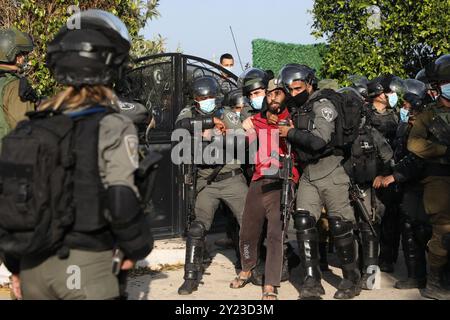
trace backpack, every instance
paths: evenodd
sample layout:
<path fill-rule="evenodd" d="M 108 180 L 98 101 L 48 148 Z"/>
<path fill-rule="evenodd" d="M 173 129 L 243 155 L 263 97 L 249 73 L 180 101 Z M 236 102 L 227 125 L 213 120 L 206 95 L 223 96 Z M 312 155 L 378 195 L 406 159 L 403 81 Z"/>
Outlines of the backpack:
<path fill-rule="evenodd" d="M 339 150 L 344 151 L 344 154 L 347 154 L 353 142 L 357 137 L 359 133 L 359 129 L 361 121 L 361 113 L 363 109 L 363 102 L 355 93 L 348 91 L 341 93 L 335 91 L 331 89 L 323 89 L 319 91 L 318 96 L 312 99 L 311 103 L 324 99 L 331 101 L 338 113 L 335 124 L 334 147 Z"/>
<path fill-rule="evenodd" d="M 72 198 L 72 176 L 71 169 L 75 163 L 71 150 L 72 134 L 74 123 L 71 118 L 59 112 L 50 110 L 26 113 L 30 120 L 21 121 L 3 140 L 3 144 L 0 156 L 0 252 L 18 257 L 52 255 L 61 247 L 67 230 L 74 222 L 74 208 Z"/>

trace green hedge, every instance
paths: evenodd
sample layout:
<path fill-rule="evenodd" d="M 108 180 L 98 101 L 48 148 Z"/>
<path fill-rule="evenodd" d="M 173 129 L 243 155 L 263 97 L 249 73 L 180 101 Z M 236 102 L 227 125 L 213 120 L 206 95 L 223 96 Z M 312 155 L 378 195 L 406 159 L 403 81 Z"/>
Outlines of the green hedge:
<path fill-rule="evenodd" d="M 327 52 L 327 46 L 323 43 L 307 45 L 294 44 L 284 43 L 261 39 L 256 39 L 252 41 L 253 66 L 259 68 L 272 70 L 276 74 L 278 73 L 282 66 L 288 63 L 296 63 L 305 64 L 315 69 L 320 77 L 320 69 L 322 62 L 322 56 Z"/>

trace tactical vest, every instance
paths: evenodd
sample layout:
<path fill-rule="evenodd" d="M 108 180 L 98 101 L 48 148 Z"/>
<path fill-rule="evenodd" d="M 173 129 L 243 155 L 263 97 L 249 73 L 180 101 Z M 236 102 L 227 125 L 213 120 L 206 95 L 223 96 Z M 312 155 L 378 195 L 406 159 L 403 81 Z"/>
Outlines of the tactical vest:
<path fill-rule="evenodd" d="M 302 107 L 296 109 L 291 115 L 292 120 L 295 128 L 303 131 L 310 132 L 315 128 L 314 120 L 315 118 L 315 114 L 313 110 L 313 104 L 316 100 L 306 102 Z M 305 148 L 304 147 L 298 148 L 294 146 L 295 151 L 301 163 L 312 163 L 316 162 L 320 159 L 333 154 L 334 148 L 333 149 L 334 141 L 334 134 L 332 140 L 327 147 L 317 152 L 312 151 Z"/>
<path fill-rule="evenodd" d="M 433 115 L 433 119 L 428 128 L 428 132 L 431 141 L 450 147 L 450 109 L 442 107 L 440 108 L 432 108 Z M 447 166 L 450 165 L 450 160 L 444 156 L 439 159 L 439 163 Z"/>
<path fill-rule="evenodd" d="M 385 114 L 380 114 L 373 110 L 371 111 L 369 118 L 370 124 L 382 134 L 387 140 L 391 146 L 395 138 L 398 125 L 397 121 L 393 112 L 387 115 Z"/>
<path fill-rule="evenodd" d="M 6 73 L 0 74 L 0 140 L 7 134 L 10 132 L 11 128 L 9 124 L 6 119 L 6 115 L 4 109 L 4 91 L 7 85 L 14 81 L 18 80 L 19 78 L 14 74 L 8 72 L 4 72 Z"/>
<path fill-rule="evenodd" d="M 345 162 L 344 167 L 348 175 L 358 184 L 364 184 L 371 183 L 377 175 L 377 149 L 375 145 L 373 137 L 369 126 L 363 126 L 360 130 L 358 136 L 351 147 L 351 151 L 350 158 Z"/>
<path fill-rule="evenodd" d="M 398 162 L 407 155 L 410 153 L 407 149 L 407 142 L 409 134 L 411 130 L 411 126 L 410 124 L 405 122 L 401 122 L 399 125 L 397 130 L 395 139 L 393 143 L 394 159 L 396 163 Z"/>
<path fill-rule="evenodd" d="M 73 117 L 75 124 L 74 133 L 73 150 L 75 158 L 75 167 L 73 177 L 73 193 L 76 216 L 75 222 L 73 230 L 77 232 L 91 232 L 107 226 L 104 212 L 106 207 L 106 191 L 101 180 L 98 165 L 98 153 L 99 123 L 106 115 L 112 112 L 108 110 L 88 115 L 82 115 Z"/>

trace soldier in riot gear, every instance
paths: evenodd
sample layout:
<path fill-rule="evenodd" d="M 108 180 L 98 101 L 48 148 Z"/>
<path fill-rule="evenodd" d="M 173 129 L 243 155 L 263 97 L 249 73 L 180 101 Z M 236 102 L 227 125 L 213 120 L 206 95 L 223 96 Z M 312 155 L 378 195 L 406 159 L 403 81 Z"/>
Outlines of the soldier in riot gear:
<path fill-rule="evenodd" d="M 267 87 L 270 78 L 268 74 L 263 70 L 256 68 L 250 68 L 245 71 L 238 79 L 238 87 L 242 90 L 242 94 L 247 98 L 249 102 L 247 106 L 244 107 L 241 113 L 241 118 L 245 120 L 252 116 L 253 116 L 260 112 L 263 106 L 263 102 L 265 95 L 265 91 L 264 91 Z M 250 119 L 245 123 L 247 124 L 251 125 L 251 121 Z M 244 128 L 248 129 L 246 125 L 244 123 Z"/>
<path fill-rule="evenodd" d="M 427 99 L 427 90 L 426 86 L 423 82 L 413 79 L 406 79 L 403 84 L 403 98 L 404 102 L 400 112 L 400 122 L 394 144 L 395 149 L 394 158 L 396 164 L 393 168 L 393 174 L 384 178 L 382 184 L 384 187 L 394 182 L 401 183 L 403 196 L 400 207 L 401 211 L 401 216 L 402 244 L 408 275 L 407 279 L 397 281 L 394 286 L 399 289 L 424 288 L 426 283 L 426 261 L 425 254 L 426 245 L 431 236 L 431 227 L 423 205 L 423 187 L 420 182 L 420 173 L 422 170 L 422 162 L 419 158 L 408 151 L 406 147 L 408 136 L 416 118 L 423 110 Z"/>
<path fill-rule="evenodd" d="M 40 104 L 38 112 L 30 115 L 30 122 L 22 122 L 22 126 L 31 125 L 33 116 L 38 116 L 42 126 L 52 126 L 47 130 L 57 132 L 68 122 L 72 124 L 71 151 L 66 153 L 68 160 L 61 160 L 71 177 L 70 188 L 63 188 L 62 199 L 70 199 L 62 210 L 50 217 L 69 223 L 68 215 L 73 215 L 62 242 L 56 250 L 43 254 L 22 256 L 19 262 L 13 259 L 6 263 L 14 275 L 19 272 L 22 293 L 24 299 L 113 299 L 119 297 L 119 282 L 112 270 L 113 252 L 118 251 L 116 263 L 117 269 L 127 270 L 132 268 L 135 262 L 146 257 L 154 246 L 149 221 L 139 208 L 139 193 L 134 180 L 134 174 L 138 166 L 138 140 L 135 127 L 129 118 L 118 113 L 116 108 L 117 98 L 112 87 L 129 55 L 131 40 L 126 26 L 119 18 L 108 12 L 100 10 L 87 10 L 75 14 L 71 18 L 80 20 L 80 28 L 71 30 L 64 24 L 54 38 L 48 45 L 46 58 L 48 67 L 58 83 L 67 86 L 65 90 Z M 78 265 L 81 276 L 79 287 L 68 286 L 67 269 Z M 51 183 L 51 193 L 63 187 L 50 179 L 39 184 Z M 7 135 L 4 140 L 4 146 L 11 145 Z M 53 122 L 49 125 L 49 117 Z"/>
<path fill-rule="evenodd" d="M 398 118 L 393 108 L 397 102 L 397 94 L 399 83 L 398 79 L 391 75 L 377 77 L 368 83 L 369 108 L 368 113 L 368 122 L 384 136 L 392 147 L 398 125 Z M 398 191 L 395 184 L 386 189 L 378 190 L 378 195 L 385 207 L 385 213 L 381 223 L 380 248 L 380 269 L 384 272 L 393 272 L 394 268 L 394 264 L 397 258 L 400 239 L 398 203 L 400 200 Z"/>
<path fill-rule="evenodd" d="M 355 220 L 354 213 L 349 200 L 349 178 L 341 164 L 343 157 L 335 152 L 333 137 L 336 130 L 335 122 L 338 116 L 338 112 L 333 102 L 321 93 L 322 90 L 314 92 L 312 83 L 315 78 L 314 70 L 304 65 L 290 64 L 283 67 L 280 73 L 280 79 L 291 95 L 288 104 L 292 114 L 294 126 L 280 126 L 280 136 L 285 137 L 292 143 L 300 162 L 306 164 L 299 183 L 297 198 L 296 211 L 293 215 L 299 246 L 301 264 L 306 273 L 302 278 L 303 283 L 300 292 L 300 298 L 318 298 L 325 293 L 321 283 L 321 273 L 319 267 L 318 242 L 318 234 L 315 222 L 319 219 L 323 205 L 327 208 L 331 233 L 334 238 L 334 242 L 344 278 L 339 285 L 334 297 L 338 299 L 349 299 L 359 295 L 361 289 L 360 284 L 361 275 L 358 267 L 356 239 L 353 232 Z"/>
<path fill-rule="evenodd" d="M 365 76 L 361 76 L 353 75 L 349 77 L 352 83 L 351 87 L 358 91 L 358 92 L 366 101 L 368 98 L 368 80 Z"/>
<path fill-rule="evenodd" d="M 391 144 L 395 136 L 398 123 L 398 118 L 393 109 L 397 102 L 397 93 L 392 90 L 397 88 L 393 85 L 391 85 L 392 81 L 392 77 L 386 76 L 382 76 L 372 80 L 367 84 L 368 90 L 368 96 L 370 103 L 369 108 L 371 112 L 369 113 L 370 117 L 369 120 L 372 126 L 376 128 L 388 141 Z"/>
<path fill-rule="evenodd" d="M 35 105 L 38 99 L 36 94 L 29 84 L 26 78 L 21 74 L 23 70 L 27 65 L 27 55 L 32 51 L 34 46 L 31 37 L 26 33 L 13 29 L 0 29 L 0 125 L 0 139 L 16 126 L 19 121 L 25 119 L 25 113 L 29 111 L 34 111 Z"/>
<path fill-rule="evenodd" d="M 416 119 L 409 136 L 407 146 L 410 151 L 425 161 L 424 172 L 425 177 L 422 181 L 424 188 L 424 194 L 423 199 L 426 212 L 429 216 L 432 227 L 432 237 L 428 244 L 428 262 L 430 267 L 426 287 L 422 294 L 428 298 L 450 300 L 449 284 L 445 282 L 449 255 L 448 240 L 450 232 L 450 111 L 450 54 L 442 56 L 426 67 L 426 75 L 434 89 L 438 91 L 439 97 L 437 106 L 422 112 Z"/>
<path fill-rule="evenodd" d="M 231 163 L 209 164 L 201 158 L 201 163 L 194 163 L 196 174 L 194 178 L 196 186 L 196 194 L 193 198 L 194 215 L 187 231 L 186 256 L 184 282 L 177 292 L 181 295 L 190 294 L 198 289 L 198 285 L 202 275 L 203 267 L 203 258 L 205 250 L 205 236 L 211 225 L 220 201 L 224 202 L 230 209 L 240 225 L 246 194 L 248 188 L 239 163 L 233 160 Z M 216 104 L 216 98 L 219 93 L 219 83 L 211 76 L 203 76 L 195 79 L 192 85 L 192 95 L 194 99 L 194 104 L 183 109 L 178 116 L 176 122 L 176 127 L 185 129 L 194 134 L 192 139 L 201 139 L 203 144 L 207 145 L 222 136 L 226 129 L 224 122 L 220 119 L 219 108 Z M 197 125 L 201 132 L 196 132 Z"/>
<path fill-rule="evenodd" d="M 379 227 L 385 208 L 377 196 L 374 187 L 378 187 L 378 184 L 382 176 L 387 175 L 390 171 L 390 162 L 393 156 L 392 149 L 383 136 L 373 127 L 366 120 L 366 115 L 360 108 L 361 120 L 357 137 L 352 144 L 350 150 L 350 154 L 344 165 L 345 169 L 353 183 L 358 186 L 365 195 L 364 200 L 364 205 L 370 215 L 370 221 L 366 221 L 367 217 L 363 217 L 363 213 L 356 211 L 358 218 L 359 231 L 362 245 L 362 256 L 363 272 L 361 284 L 363 289 L 372 289 L 369 279 L 373 273 L 377 271 L 378 267 L 379 243 Z M 361 107 L 364 105 L 363 97 L 358 94 L 353 94 L 354 99 L 359 99 Z M 353 91 L 353 88 L 341 88 L 339 92 Z M 376 234 L 372 231 L 372 227 L 376 230 Z"/>
<path fill-rule="evenodd" d="M 242 129 L 242 120 L 243 122 L 242 110 L 248 106 L 248 100 L 242 93 L 242 89 L 234 89 L 227 93 L 223 102 L 224 105 L 222 114 L 220 118 L 224 123 L 227 130 L 235 130 Z M 227 219 L 226 226 L 226 238 L 217 239 L 214 243 L 219 247 L 228 248 L 232 248 L 236 250 L 237 259 L 236 267 L 240 270 L 239 238 L 239 226 L 237 221 L 227 208 L 224 208 Z M 245 175 L 247 167 L 243 164 L 242 168 Z"/>

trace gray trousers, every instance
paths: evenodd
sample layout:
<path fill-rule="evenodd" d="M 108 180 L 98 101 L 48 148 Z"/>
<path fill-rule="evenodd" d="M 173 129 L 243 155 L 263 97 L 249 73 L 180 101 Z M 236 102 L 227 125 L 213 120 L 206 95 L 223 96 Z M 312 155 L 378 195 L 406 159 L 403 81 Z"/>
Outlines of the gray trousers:
<path fill-rule="evenodd" d="M 20 274 L 22 295 L 25 300 L 54 300 L 58 299 L 71 300 L 102 300 L 111 299 L 119 297 L 119 288 L 118 279 L 112 272 L 112 258 L 113 254 L 112 250 L 98 252 L 94 252 L 78 250 L 70 250 L 70 256 L 66 259 L 60 259 L 56 256 L 52 256 L 34 268 L 21 270 Z"/>
<path fill-rule="evenodd" d="M 311 181 L 304 175 L 301 176 L 297 193 L 297 198 L 296 209 L 308 210 L 312 216 L 318 221 L 320 217 L 323 207 L 325 207 L 329 217 L 339 217 L 345 220 L 355 222 L 354 211 L 350 203 L 349 196 L 349 186 L 350 180 L 343 167 L 339 166 L 328 175 L 323 178 Z"/>
<path fill-rule="evenodd" d="M 241 225 L 242 218 L 248 187 L 245 178 L 242 173 L 238 175 L 218 182 L 213 182 L 209 185 L 206 184 L 206 180 L 199 178 L 197 182 L 197 190 L 203 189 L 198 193 L 195 205 L 195 209 L 196 221 L 202 222 L 205 226 L 207 231 L 209 230 L 213 221 L 215 213 L 219 205 L 221 200 L 226 204 L 238 221 L 239 225 Z"/>

